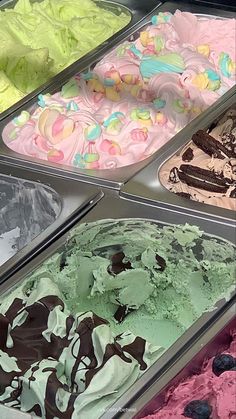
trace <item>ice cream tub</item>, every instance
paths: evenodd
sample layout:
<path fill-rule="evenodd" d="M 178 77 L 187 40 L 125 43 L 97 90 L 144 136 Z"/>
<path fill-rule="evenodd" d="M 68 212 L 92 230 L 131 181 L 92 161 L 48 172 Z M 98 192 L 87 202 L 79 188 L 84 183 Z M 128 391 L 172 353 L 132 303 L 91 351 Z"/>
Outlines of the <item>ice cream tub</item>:
<path fill-rule="evenodd" d="M 71 181 L 68 188 L 68 183 L 63 179 L 59 179 L 52 175 L 48 175 L 33 173 L 30 170 L 17 167 L 9 167 L 11 164 L 0 163 L 0 282 L 4 281 L 8 276 L 14 272 L 46 246 L 46 244 L 51 242 L 59 236 L 87 210 L 88 210 L 102 197 L 102 193 L 97 188 Z"/>
<path fill-rule="evenodd" d="M 235 232 L 230 224 L 217 222 L 164 208 L 157 208 L 122 199 L 110 192 L 70 230 L 0 286 L 0 321 L 4 336 L 2 350 L 4 354 L 1 358 L 3 375 L 0 380 L 7 384 L 0 399 L 3 404 L 15 397 L 17 389 L 17 402 L 13 406 L 45 418 L 48 409 L 59 418 L 64 411 L 69 419 L 77 416 L 94 418 L 116 416 L 161 375 L 231 304 L 235 294 L 234 272 L 235 264 Z M 22 359 L 21 340 L 27 330 L 27 338 L 24 342 L 24 363 Z M 9 357 L 17 361 L 17 365 L 10 363 L 11 368 L 6 369 L 5 360 L 9 366 Z M 12 339 L 11 347 L 5 343 Z"/>
<path fill-rule="evenodd" d="M 172 143 L 164 146 L 161 153 L 144 169 L 137 174 L 122 187 L 121 195 L 139 201 L 157 205 L 164 203 L 171 207 L 177 207 L 184 211 L 206 214 L 223 219 L 228 219 L 233 223 L 235 219 L 236 204 L 233 191 L 235 183 L 234 165 L 235 157 L 235 87 L 225 95 L 223 102 L 214 105 L 177 135 Z M 198 171 L 193 174 L 182 177 L 182 170 L 187 169 Z M 172 177 L 175 172 L 182 179 Z M 226 184 L 221 191 L 220 182 Z M 216 151 L 219 145 L 221 151 Z"/>
<path fill-rule="evenodd" d="M 130 410 L 137 412 L 132 416 L 127 412 L 120 417 L 125 418 L 129 418 L 134 417 L 135 419 L 159 417 L 157 413 L 167 416 L 159 416 L 168 418 L 170 414 L 162 410 L 167 397 L 171 400 L 171 391 L 177 391 L 178 387 L 183 389 L 185 384 L 190 387 L 194 381 L 197 387 L 200 383 L 200 379 L 205 380 L 207 376 L 210 382 L 215 379 L 216 383 L 221 380 L 227 379 L 230 385 L 230 377 L 234 380 L 235 371 L 226 370 L 220 374 L 216 371 L 216 364 L 222 360 L 222 353 L 230 355 L 229 359 L 235 358 L 232 353 L 235 349 L 236 306 L 234 302 L 221 316 L 221 317 L 210 326 L 199 338 L 195 343 L 188 348 L 181 358 L 176 361 L 159 379 L 130 406 Z M 235 399 L 230 401 L 230 397 L 233 393 L 225 392 L 222 387 L 222 393 L 218 392 L 218 397 L 219 401 L 217 407 L 219 411 L 224 406 L 223 394 L 225 398 L 225 406 L 222 411 L 226 416 L 226 413 L 235 407 Z M 186 399 L 187 401 L 197 394 L 190 391 Z M 180 400 L 176 397 L 177 406 Z M 199 393 L 197 398 L 202 398 Z M 215 398 L 211 395 L 212 401 Z M 200 377 L 202 373 L 205 377 Z"/>
<path fill-rule="evenodd" d="M 209 7 L 200 8 L 195 5 L 173 4 L 168 2 L 157 8 L 158 15 L 151 16 L 126 38 L 124 43 L 118 42 L 115 50 L 110 47 L 100 55 L 100 59 L 91 64 L 78 74 L 74 71 L 72 79 L 60 81 L 39 95 L 37 101 L 33 98 L 29 103 L 2 121 L 0 128 L 3 137 L 0 146 L 1 159 L 7 156 L 23 165 L 33 165 L 39 170 L 55 171 L 68 178 L 75 177 L 86 181 L 117 189 L 152 160 L 155 152 L 159 152 L 163 145 L 207 107 L 216 100 L 220 103 L 222 96 L 230 87 L 233 82 L 233 76 L 226 79 L 223 75 L 221 81 L 212 69 L 216 65 L 211 62 L 215 46 L 209 59 L 204 54 L 209 55 L 209 47 L 194 46 L 194 66 L 201 71 L 202 66 L 210 66 L 206 74 L 195 74 L 193 82 L 201 87 L 192 87 L 195 99 L 188 97 L 190 87 L 183 85 L 191 72 L 193 51 L 187 47 L 185 41 L 181 47 L 184 53 L 192 59 L 185 59 L 175 52 L 174 39 L 162 40 L 169 36 L 176 37 L 186 21 L 191 27 L 200 25 L 199 33 L 208 31 L 209 21 L 221 27 L 220 33 L 235 22 L 231 18 L 228 27 L 222 18 L 233 17 L 232 12 L 219 10 Z M 226 44 L 220 48 L 229 48 L 233 54 L 232 30 L 229 30 L 225 36 L 220 35 Z M 152 60 L 149 55 L 150 48 L 163 51 L 159 58 L 158 51 L 154 57 L 159 63 L 152 71 Z M 202 79 L 212 91 L 207 90 L 201 93 Z M 159 22 L 163 34 L 155 36 L 156 30 L 159 34 Z M 227 62 L 233 68 L 230 57 Z M 156 44 L 150 46 L 155 37 Z M 165 101 L 158 96 L 166 96 Z M 163 77 L 168 79 L 165 85 Z M 160 74 L 152 74 L 159 71 L 160 66 Z M 217 44 L 214 39 L 211 43 Z"/>
<path fill-rule="evenodd" d="M 123 0 L 116 2 L 104 0 L 94 0 L 94 4 L 90 0 L 82 1 L 77 0 L 72 4 L 66 1 L 58 3 L 53 1 L 48 4 L 47 0 L 37 2 L 33 1 L 27 2 L 27 8 L 23 1 L 2 0 L 0 4 L 0 11 L 6 10 L 8 12 L 2 19 L 2 39 L 6 50 L 10 53 L 6 56 L 2 57 L 0 101 L 0 120 L 31 98 L 37 96 L 38 92 L 51 84 L 56 80 L 65 77 L 76 69 L 82 69 L 94 60 L 107 47 L 116 43 L 120 39 L 159 4 L 155 0 L 151 0 L 147 3 L 130 0 Z M 16 15 L 10 14 L 11 10 L 16 7 Z M 13 33 L 17 32 L 17 45 Z M 33 32 L 35 37 L 34 42 L 30 36 Z M 25 79 L 20 79 L 23 71 Z M 46 32 L 49 39 L 44 38 Z M 37 24 L 33 25 L 36 18 Z M 87 28 L 91 29 L 89 34 Z"/>

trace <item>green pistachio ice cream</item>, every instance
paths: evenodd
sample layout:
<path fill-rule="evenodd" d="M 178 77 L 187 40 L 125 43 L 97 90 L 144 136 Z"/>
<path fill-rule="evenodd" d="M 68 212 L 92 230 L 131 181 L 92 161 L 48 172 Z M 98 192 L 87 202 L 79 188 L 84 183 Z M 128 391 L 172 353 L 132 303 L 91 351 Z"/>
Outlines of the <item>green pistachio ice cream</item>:
<path fill-rule="evenodd" d="M 205 234 L 197 227 L 186 224 L 180 226 L 157 224 L 139 219 L 127 220 L 107 220 L 81 225 L 72 230 L 66 245 L 46 261 L 17 287 L 0 298 L 0 327 L 3 332 L 0 344 L 0 382 L 4 383 L 0 392 L 0 402 L 46 418 L 58 417 L 64 419 L 89 418 L 99 418 L 155 361 L 180 336 L 206 311 L 213 310 L 217 301 L 223 298 L 228 298 L 235 287 L 235 248 L 229 242 Z"/>
<path fill-rule="evenodd" d="M 31 2 L 27 0 L 19 0 L 13 9 L 0 9 L 0 37 L 1 41 L 0 54 L 0 113 L 9 107 L 52 77 L 103 42 L 128 24 L 131 16 L 120 11 L 116 14 L 102 8 L 91 0 L 44 0 L 40 2 Z"/>

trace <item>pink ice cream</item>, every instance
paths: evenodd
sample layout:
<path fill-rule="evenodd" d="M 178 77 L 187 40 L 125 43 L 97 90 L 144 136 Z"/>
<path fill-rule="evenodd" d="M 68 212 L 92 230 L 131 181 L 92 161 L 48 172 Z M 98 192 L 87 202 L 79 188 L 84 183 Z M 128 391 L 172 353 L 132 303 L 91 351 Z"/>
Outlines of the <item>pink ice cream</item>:
<path fill-rule="evenodd" d="M 77 76 L 66 84 L 61 91 L 53 95 L 39 95 L 39 106 L 28 112 L 24 111 L 6 126 L 3 132 L 3 140 L 7 146 L 18 153 L 48 161 L 86 169 L 109 169 L 129 165 L 142 160 L 150 156 L 170 139 L 196 116 L 213 103 L 235 83 L 235 50 L 236 20 L 199 19 L 191 13 L 177 11 L 174 15 L 162 13 L 152 18 L 152 24 L 142 30 L 138 39 L 121 44 L 98 63 L 93 70 Z"/>
<path fill-rule="evenodd" d="M 145 417 L 144 419 L 167 419 L 171 418 L 180 419 L 187 417 L 197 419 L 231 419 L 236 418 L 236 328 L 232 333 L 232 341 L 228 349 L 224 352 L 220 352 L 214 357 L 207 361 L 203 364 L 201 373 L 192 376 L 178 385 L 176 388 L 171 388 L 166 395 L 166 402 L 163 408 L 156 413 Z"/>

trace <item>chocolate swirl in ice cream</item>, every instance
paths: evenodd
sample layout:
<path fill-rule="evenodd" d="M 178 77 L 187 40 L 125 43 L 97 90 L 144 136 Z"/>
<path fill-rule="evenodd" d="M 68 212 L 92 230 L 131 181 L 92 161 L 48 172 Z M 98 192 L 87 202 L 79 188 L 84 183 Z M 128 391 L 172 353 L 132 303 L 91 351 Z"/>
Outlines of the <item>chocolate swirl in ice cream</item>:
<path fill-rule="evenodd" d="M 142 372 L 147 369 L 149 361 L 145 357 L 153 357 L 155 352 L 159 352 L 159 347 L 152 347 L 152 355 L 145 340 L 129 332 L 123 333 L 118 336 L 113 335 L 108 322 L 92 312 L 86 312 L 73 315 L 70 313 L 61 299 L 59 290 L 51 283 L 50 279 L 41 278 L 37 284 L 27 283 L 20 291 L 5 299 L 0 306 L 0 328 L 1 332 L 0 347 L 0 402 L 27 412 L 32 412 L 41 417 L 49 419 L 56 417 L 63 419 L 70 419 L 74 415 L 86 416 L 87 408 L 97 399 L 97 395 L 100 391 L 100 406 L 106 406 L 112 399 L 112 395 L 126 388 L 128 381 L 131 385 Z M 113 379 L 108 391 L 104 389 L 111 378 Z M 114 378 L 114 371 L 119 371 L 118 377 Z"/>
<path fill-rule="evenodd" d="M 219 120 L 212 124 L 208 131 L 200 130 L 193 134 L 191 142 L 165 163 L 160 170 L 159 176 L 162 183 L 166 188 L 180 196 L 189 199 L 222 207 L 233 210 L 236 210 L 236 204 L 235 200 L 236 196 L 236 107 L 232 107 Z"/>

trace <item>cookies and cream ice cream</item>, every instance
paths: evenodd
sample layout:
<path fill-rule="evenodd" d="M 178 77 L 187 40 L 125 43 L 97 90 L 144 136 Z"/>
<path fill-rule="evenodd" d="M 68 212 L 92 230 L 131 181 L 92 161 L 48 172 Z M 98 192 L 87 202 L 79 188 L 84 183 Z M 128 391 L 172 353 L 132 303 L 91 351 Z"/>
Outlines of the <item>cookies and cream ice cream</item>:
<path fill-rule="evenodd" d="M 52 77 L 110 37 L 128 24 L 130 20 L 130 15 L 123 13 L 117 6 L 117 13 L 113 13 L 92 0 L 47 0 L 32 2 L 28 0 L 18 0 L 14 8 L 0 9 L 0 37 L 1 41 L 0 54 L 0 113 L 5 110 Z"/>
<path fill-rule="evenodd" d="M 0 324 L 2 332 L 0 343 L 0 378 L 1 382 L 0 403 L 33 413 L 44 418 L 99 418 L 155 361 L 187 329 L 206 311 L 211 311 L 219 299 L 228 298 L 234 288 L 235 270 L 235 247 L 226 241 L 206 235 L 196 227 L 188 225 L 164 225 L 137 219 L 122 220 L 105 220 L 83 224 L 71 231 L 67 243 L 19 284 L 0 298 Z"/>
<path fill-rule="evenodd" d="M 8 147 L 21 154 L 55 163 L 86 169 L 112 169 L 129 165 L 149 157 L 195 117 L 213 103 L 235 83 L 235 40 L 236 32 L 235 19 L 200 19 L 190 13 L 177 11 L 174 15 L 163 13 L 153 17 L 151 25 L 144 27 L 137 39 L 125 42 L 110 52 L 90 71 L 76 76 L 62 87 L 61 91 L 52 95 L 39 95 L 38 104 L 28 111 L 24 111 L 6 126 L 3 132 L 3 140 Z"/>
<path fill-rule="evenodd" d="M 200 130 L 193 134 L 191 141 L 167 161 L 161 168 L 158 175 L 162 184 L 172 192 L 182 197 L 196 201 L 236 211 L 236 106 L 234 106 L 210 126 L 208 130 Z"/>

